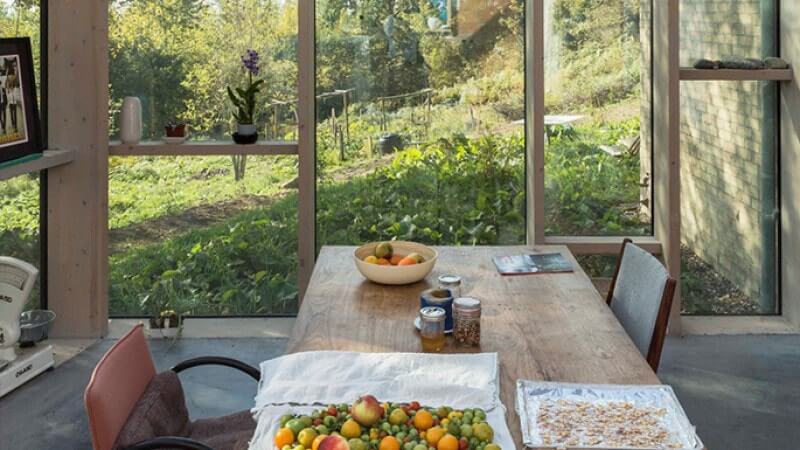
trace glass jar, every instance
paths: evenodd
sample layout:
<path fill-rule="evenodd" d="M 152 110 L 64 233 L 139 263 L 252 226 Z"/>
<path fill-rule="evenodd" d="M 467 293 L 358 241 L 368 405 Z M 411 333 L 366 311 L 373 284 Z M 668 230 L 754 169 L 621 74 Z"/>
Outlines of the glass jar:
<path fill-rule="evenodd" d="M 445 274 L 438 277 L 439 289 L 448 290 L 450 291 L 452 297 L 455 298 L 461 297 L 461 288 L 462 280 L 460 276 L 456 275 L 449 274 Z"/>
<path fill-rule="evenodd" d="M 466 346 L 480 346 L 480 330 L 481 303 L 478 299 L 467 297 L 461 298 L 456 298 L 453 303 L 453 314 L 454 322 L 453 335 L 455 340 L 459 345 Z"/>
<path fill-rule="evenodd" d="M 426 352 L 439 352 L 444 348 L 445 342 L 445 320 L 446 314 L 444 309 L 432 306 L 421 308 L 419 313 L 420 319 L 420 333 L 423 351 Z"/>

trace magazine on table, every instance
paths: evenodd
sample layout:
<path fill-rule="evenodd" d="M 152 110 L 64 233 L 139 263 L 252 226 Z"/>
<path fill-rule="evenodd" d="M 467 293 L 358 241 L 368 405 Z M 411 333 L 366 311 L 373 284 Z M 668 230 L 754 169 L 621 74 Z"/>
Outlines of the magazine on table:
<path fill-rule="evenodd" d="M 574 271 L 571 263 L 560 253 L 542 253 L 540 254 L 529 254 L 493 257 L 493 261 L 499 273 L 503 275 L 519 275 L 532 274 L 555 273 L 565 273 Z"/>

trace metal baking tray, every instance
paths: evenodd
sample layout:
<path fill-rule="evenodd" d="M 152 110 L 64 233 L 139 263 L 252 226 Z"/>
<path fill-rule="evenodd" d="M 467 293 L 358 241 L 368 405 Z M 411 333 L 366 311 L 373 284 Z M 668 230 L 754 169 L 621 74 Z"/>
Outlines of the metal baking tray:
<path fill-rule="evenodd" d="M 537 420 L 539 409 L 543 401 L 555 401 L 562 400 L 587 402 L 599 405 L 611 402 L 628 402 L 637 407 L 650 407 L 665 408 L 666 414 L 660 419 L 660 425 L 664 427 L 676 444 L 680 445 L 676 450 L 703 450 L 704 446 L 670 386 L 662 385 L 616 385 L 584 384 L 521 380 L 517 380 L 516 409 L 520 417 L 523 442 L 526 447 L 536 449 L 556 449 L 560 450 L 577 449 L 608 450 L 663 450 L 670 447 L 657 448 L 608 446 L 602 442 L 591 446 L 568 446 L 564 444 L 544 444 L 538 426 Z"/>

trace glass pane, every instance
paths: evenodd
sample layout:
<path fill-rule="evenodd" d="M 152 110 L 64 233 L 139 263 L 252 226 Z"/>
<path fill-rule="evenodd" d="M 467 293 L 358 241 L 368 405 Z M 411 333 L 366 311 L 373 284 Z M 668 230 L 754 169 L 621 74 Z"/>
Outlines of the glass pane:
<path fill-rule="evenodd" d="M 318 165 L 317 244 L 354 244 L 394 238 L 439 244 L 504 244 L 525 242 L 524 34 L 523 29 L 523 0 L 488 2 L 482 0 L 385 2 L 318 0 L 316 4 L 317 68 L 317 159 Z"/>
<path fill-rule="evenodd" d="M 165 133 L 164 125 L 173 122 L 185 122 L 188 126 L 190 139 L 209 139 L 230 140 L 235 127 L 234 108 L 225 88 L 245 88 L 250 81 L 240 58 L 251 48 L 260 54 L 260 71 L 255 78 L 265 80 L 257 97 L 254 121 L 262 138 L 274 140 L 296 139 L 295 105 L 297 86 L 296 42 L 297 36 L 297 1 L 253 0 L 234 1 L 226 0 L 199 1 L 175 0 L 113 0 L 110 4 L 109 18 L 110 134 L 115 139 L 119 133 L 119 110 L 125 96 L 138 96 L 142 102 L 144 140 L 160 140 Z"/>
<path fill-rule="evenodd" d="M 777 210 L 775 190 L 777 146 L 763 119 L 766 112 L 761 94 L 765 84 L 757 82 L 683 82 L 681 88 L 681 166 L 682 298 L 683 312 L 687 314 L 768 314 L 777 312 L 776 223 L 772 212 Z"/>
<path fill-rule="evenodd" d="M 681 109 L 682 307 L 684 314 L 774 314 L 779 312 L 778 245 L 776 215 L 778 208 L 778 85 L 766 82 L 682 82 L 681 87 Z M 761 48 L 770 39 L 762 40 L 762 32 L 778 33 L 771 20 L 769 28 L 763 29 L 762 2 L 718 2 L 710 0 L 681 1 L 681 66 L 690 66 L 699 58 L 714 60 L 731 56 L 756 58 L 777 53 L 776 49 Z M 715 33 L 707 33 L 710 26 Z"/>
<path fill-rule="evenodd" d="M 39 173 L 21 176 L 0 182 L 0 255 L 17 258 L 41 268 L 39 213 L 40 213 L 39 192 Z M 30 298 L 27 309 L 37 308 L 40 304 L 39 280 Z"/>
<path fill-rule="evenodd" d="M 18 258 L 32 264 L 41 270 L 42 262 L 40 251 L 40 194 L 39 173 L 21 176 L 0 182 L 0 255 Z M 0 37 L 30 37 L 34 62 L 34 70 L 38 92 L 40 87 L 41 62 L 40 57 L 40 9 L 39 2 L 22 2 L 11 0 L 0 0 Z M 25 309 L 39 308 L 41 304 L 40 279 L 36 284 Z M 10 120 L 4 120 L 8 127 L 11 128 Z M 41 103 L 41 97 L 37 91 L 37 100 Z M 9 118 L 10 114 L 7 110 L 5 117 Z"/>
<path fill-rule="evenodd" d="M 545 232 L 550 235 L 652 235 L 650 211 L 651 195 L 651 13 L 651 2 L 641 0 L 621 0 L 597 2 L 566 0 L 545 1 L 545 114 L 546 136 L 545 167 Z"/>
<path fill-rule="evenodd" d="M 110 159 L 109 198 L 110 254 L 110 315 L 152 315 L 167 309 L 194 315 L 294 314 L 297 308 L 296 270 L 297 266 L 297 195 L 290 183 L 296 175 L 297 158 L 293 156 L 248 156 L 244 161 L 244 175 L 237 181 L 233 157 L 114 157 Z M 236 162 L 241 169 L 241 158 Z"/>

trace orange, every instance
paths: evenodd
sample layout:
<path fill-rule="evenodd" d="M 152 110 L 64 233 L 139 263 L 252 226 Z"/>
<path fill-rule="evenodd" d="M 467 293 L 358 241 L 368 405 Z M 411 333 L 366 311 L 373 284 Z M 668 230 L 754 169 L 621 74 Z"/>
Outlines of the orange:
<path fill-rule="evenodd" d="M 415 259 L 409 257 L 405 257 L 398 262 L 398 265 L 400 266 L 413 265 L 418 263 Z"/>
<path fill-rule="evenodd" d="M 288 428 L 280 428 L 276 434 L 274 440 L 275 445 L 279 450 L 284 446 L 293 444 L 294 440 L 294 434 L 292 430 Z"/>
<path fill-rule="evenodd" d="M 441 438 L 438 442 L 437 446 L 437 450 L 459 450 L 459 443 L 458 439 L 454 436 L 450 434 L 447 434 Z"/>
<path fill-rule="evenodd" d="M 385 436 L 380 442 L 378 450 L 400 450 L 400 443 L 395 437 L 391 436 Z"/>
<path fill-rule="evenodd" d="M 311 449 L 314 450 L 318 450 L 318 448 L 320 444 L 327 436 L 325 435 L 319 435 L 313 441 Z"/>
<path fill-rule="evenodd" d="M 428 429 L 433 426 L 433 417 L 431 413 L 425 410 L 419 410 L 414 417 L 414 425 L 418 430 L 423 431 Z"/>
<path fill-rule="evenodd" d="M 443 428 L 437 426 L 429 429 L 426 434 L 426 440 L 430 445 L 435 447 L 441 439 L 445 436 L 446 432 Z"/>
<path fill-rule="evenodd" d="M 393 265 L 398 265 L 398 264 L 403 258 L 402 256 L 398 255 L 393 255 L 390 260 L 390 263 Z"/>
<path fill-rule="evenodd" d="M 380 258 L 378 259 L 377 260 L 377 264 L 380 265 L 391 265 L 390 261 L 384 258 Z"/>

